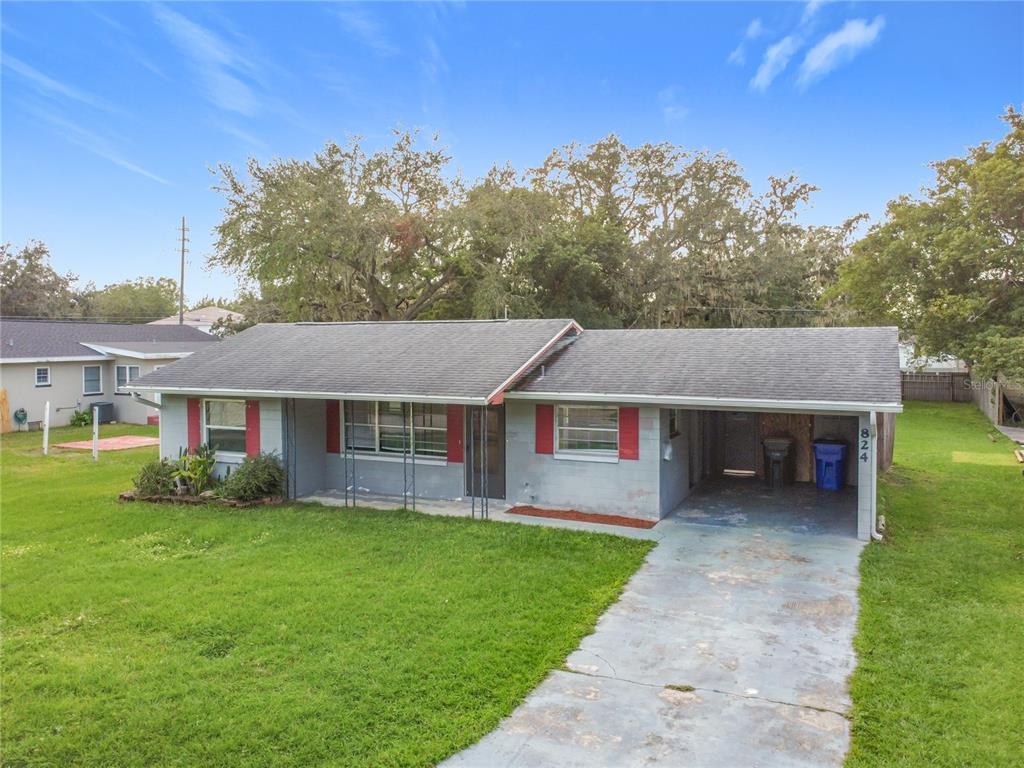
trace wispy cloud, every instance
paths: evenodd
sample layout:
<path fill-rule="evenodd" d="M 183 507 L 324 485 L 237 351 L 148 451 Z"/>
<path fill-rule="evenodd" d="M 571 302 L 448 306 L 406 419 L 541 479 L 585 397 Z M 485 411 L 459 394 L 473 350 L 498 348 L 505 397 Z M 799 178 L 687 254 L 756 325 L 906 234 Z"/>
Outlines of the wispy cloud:
<path fill-rule="evenodd" d="M 788 35 L 767 49 L 756 73 L 750 82 L 750 88 L 759 91 L 765 91 L 778 76 L 784 71 L 792 57 L 800 47 L 799 41 L 795 35 Z"/>
<path fill-rule="evenodd" d="M 58 96 L 97 108 L 105 109 L 106 105 L 95 96 L 44 74 L 30 65 L 10 55 L 3 55 L 3 65 L 20 76 L 36 90 L 48 96 Z"/>
<path fill-rule="evenodd" d="M 828 0 L 807 0 L 803 10 L 801 21 L 805 22 L 809 21 Z"/>
<path fill-rule="evenodd" d="M 217 123 L 217 126 L 221 131 L 251 148 L 261 152 L 268 152 L 269 150 L 267 143 L 248 132 L 234 125 L 226 123 Z"/>
<path fill-rule="evenodd" d="M 680 103 L 681 89 L 678 85 L 672 85 L 658 92 L 658 100 L 664 120 L 669 123 L 678 122 L 683 120 L 689 115 L 689 109 Z"/>
<path fill-rule="evenodd" d="M 448 64 L 438 43 L 432 36 L 425 39 L 424 45 L 426 50 L 420 61 L 420 67 L 427 81 L 432 84 L 437 82 L 441 74 L 448 72 Z"/>
<path fill-rule="evenodd" d="M 381 24 L 364 10 L 353 5 L 335 8 L 334 13 L 346 30 L 368 47 L 383 55 L 390 56 L 399 53 L 399 48 L 386 35 Z"/>
<path fill-rule="evenodd" d="M 840 65 L 850 61 L 862 51 L 876 42 L 885 24 L 884 16 L 878 16 L 869 23 L 863 19 L 848 20 L 840 29 L 827 35 L 808 51 L 801 65 L 797 82 L 799 87 L 804 88 L 823 77 Z"/>
<path fill-rule="evenodd" d="M 743 38 L 737 46 L 729 55 L 727 59 L 729 63 L 742 66 L 746 60 L 746 49 L 747 41 L 756 39 L 762 35 L 765 30 L 762 22 L 760 18 L 754 18 L 748 25 L 744 32 Z"/>
<path fill-rule="evenodd" d="M 34 115 L 41 121 L 58 130 L 61 136 L 71 143 L 128 171 L 164 185 L 171 184 L 168 180 L 129 160 L 122 151 L 110 140 L 84 128 L 78 124 L 51 111 L 29 108 L 28 111 Z"/>
<path fill-rule="evenodd" d="M 167 35 L 189 60 L 203 85 L 208 101 L 220 109 L 249 116 L 261 111 L 261 100 L 253 89 L 243 78 L 254 74 L 256 67 L 238 48 L 213 31 L 162 5 L 153 5 L 153 13 L 158 23 Z"/>

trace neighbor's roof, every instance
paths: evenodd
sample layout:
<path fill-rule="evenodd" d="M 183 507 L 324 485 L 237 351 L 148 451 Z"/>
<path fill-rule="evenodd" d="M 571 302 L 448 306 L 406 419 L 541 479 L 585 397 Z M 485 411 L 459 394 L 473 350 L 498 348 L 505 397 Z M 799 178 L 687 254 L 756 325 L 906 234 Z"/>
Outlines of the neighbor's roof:
<path fill-rule="evenodd" d="M 146 375 L 132 384 L 143 391 L 174 391 L 274 395 L 315 395 L 370 399 L 397 399 L 448 402 L 481 402 L 501 391 L 517 375 L 522 374 L 560 336 L 579 327 L 571 320 L 441 321 L 261 324 L 226 339 L 212 349 L 205 349 L 176 364 Z"/>
<path fill-rule="evenodd" d="M 218 320 L 227 318 L 239 320 L 245 318 L 241 313 L 219 307 L 215 305 L 210 305 L 184 312 L 183 317 L 185 324 L 212 324 Z M 149 325 L 161 325 L 178 324 L 179 320 L 178 313 L 167 317 L 150 322 Z"/>
<path fill-rule="evenodd" d="M 146 341 L 112 342 L 104 343 L 84 342 L 84 345 L 106 355 L 130 357 L 142 359 L 176 357 L 183 357 L 205 348 L 212 341 L 220 341 L 216 337 L 212 337 L 207 334 L 202 334 L 208 337 L 204 340 L 180 341 L 160 341 L 150 342 Z"/>
<path fill-rule="evenodd" d="M 553 354 L 518 383 L 508 397 L 557 398 L 579 393 L 596 400 L 606 396 L 617 401 L 659 399 L 726 401 L 775 401 L 811 403 L 899 404 L 902 398 L 896 327 L 835 327 L 823 328 L 681 329 L 645 330 L 588 330 Z"/>
<path fill-rule="evenodd" d="M 15 318 L 0 318 L 0 361 L 7 363 L 19 361 L 57 360 L 61 358 L 81 358 L 94 357 L 101 360 L 105 356 L 85 344 L 124 348 L 128 345 L 155 343 L 163 345 L 162 352 L 190 350 L 197 344 L 216 342 L 216 338 L 190 326 L 155 326 L 144 324 L 95 323 L 66 320 L 30 320 Z"/>

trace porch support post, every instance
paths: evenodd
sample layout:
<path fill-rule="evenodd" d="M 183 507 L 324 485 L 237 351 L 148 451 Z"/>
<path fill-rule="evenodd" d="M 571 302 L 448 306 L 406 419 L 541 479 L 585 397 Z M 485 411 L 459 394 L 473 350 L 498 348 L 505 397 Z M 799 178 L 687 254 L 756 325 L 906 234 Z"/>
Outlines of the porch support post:
<path fill-rule="evenodd" d="M 856 446 L 852 446 L 851 459 L 857 462 L 858 518 L 858 539 L 870 542 L 876 504 L 877 450 L 877 433 L 871 413 L 861 413 L 858 418 L 858 433 Z"/>

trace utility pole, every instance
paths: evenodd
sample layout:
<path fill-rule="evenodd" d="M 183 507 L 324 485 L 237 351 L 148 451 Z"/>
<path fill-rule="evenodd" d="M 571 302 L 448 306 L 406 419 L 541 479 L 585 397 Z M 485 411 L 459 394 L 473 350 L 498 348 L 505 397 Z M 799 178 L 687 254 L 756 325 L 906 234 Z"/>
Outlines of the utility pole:
<path fill-rule="evenodd" d="M 188 241 L 187 236 L 186 218 L 183 215 L 181 220 L 180 243 L 180 269 L 179 292 L 179 325 L 183 325 L 184 303 L 185 263 L 185 258 L 187 251 L 186 245 Z"/>

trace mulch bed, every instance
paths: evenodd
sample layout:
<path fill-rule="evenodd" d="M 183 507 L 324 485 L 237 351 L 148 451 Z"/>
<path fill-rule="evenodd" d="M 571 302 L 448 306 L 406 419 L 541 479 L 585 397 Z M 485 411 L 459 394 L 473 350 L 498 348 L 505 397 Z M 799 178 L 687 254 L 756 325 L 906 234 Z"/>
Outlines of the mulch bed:
<path fill-rule="evenodd" d="M 241 508 L 249 508 L 258 506 L 273 505 L 282 503 L 283 499 L 279 497 L 270 497 L 249 501 L 244 501 L 211 497 L 205 497 L 186 495 L 157 495 L 141 496 L 132 491 L 127 491 L 119 495 L 119 500 L 127 502 L 140 501 L 156 503 L 188 504 L 195 505 L 213 505 Z"/>
<path fill-rule="evenodd" d="M 545 509 L 527 505 L 511 507 L 506 513 L 513 514 L 577 521 L 644 529 L 650 529 L 656 525 L 657 521 L 642 520 L 623 516 L 581 512 L 576 510 Z"/>

